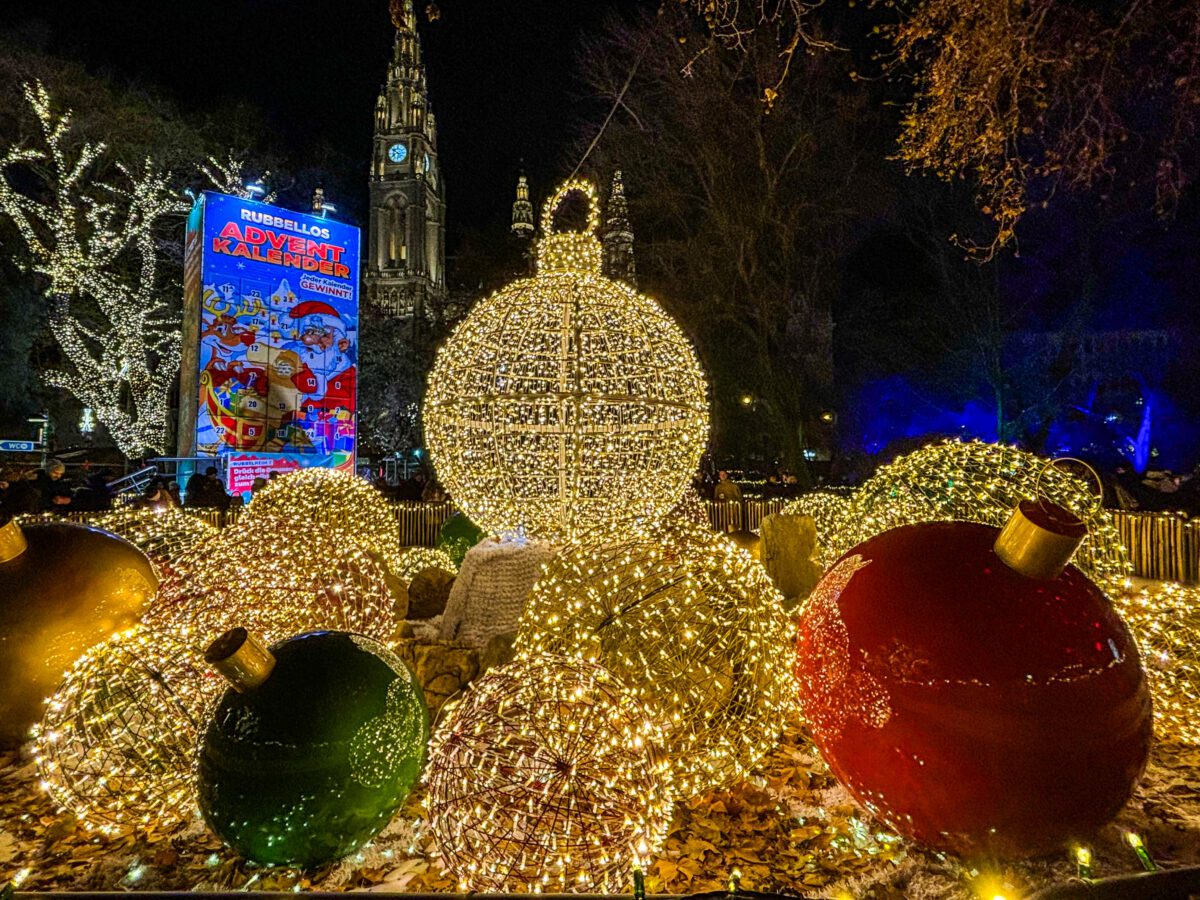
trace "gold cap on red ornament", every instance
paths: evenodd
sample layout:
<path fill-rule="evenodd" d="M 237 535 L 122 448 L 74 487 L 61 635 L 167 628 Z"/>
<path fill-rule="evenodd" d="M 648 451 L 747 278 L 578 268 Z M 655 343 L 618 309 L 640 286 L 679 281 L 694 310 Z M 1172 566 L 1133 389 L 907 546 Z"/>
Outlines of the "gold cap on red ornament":
<path fill-rule="evenodd" d="M 1039 579 L 1054 579 L 1063 572 L 1089 530 L 1084 520 L 1063 507 L 1044 499 L 1021 501 L 995 541 L 994 548 L 996 554 L 1006 565 L 1026 576 Z"/>

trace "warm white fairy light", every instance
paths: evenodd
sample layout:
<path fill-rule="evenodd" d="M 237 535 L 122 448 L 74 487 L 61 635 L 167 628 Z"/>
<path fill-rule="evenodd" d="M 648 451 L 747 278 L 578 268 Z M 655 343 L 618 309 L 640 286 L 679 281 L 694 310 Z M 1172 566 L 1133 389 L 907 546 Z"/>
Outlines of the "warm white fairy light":
<path fill-rule="evenodd" d="M 193 547 L 216 538 L 220 531 L 216 527 L 193 515 L 174 508 L 129 507 L 87 517 L 87 524 L 117 535 L 135 546 L 148 556 L 159 571 L 169 570 L 173 562 Z"/>
<path fill-rule="evenodd" d="M 380 558 L 322 527 L 319 521 L 275 518 L 259 512 L 177 559 L 170 574 L 161 585 L 143 621 L 157 628 L 179 634 L 192 646 L 203 647 L 230 628 L 240 626 L 271 642 L 316 629 L 335 629 L 367 635 L 387 644 L 392 638 L 396 623 L 394 603 Z"/>
<path fill-rule="evenodd" d="M 639 702 L 602 667 L 576 659 L 538 655 L 487 671 L 452 709 L 435 735 L 426 772 L 429 824 L 444 861 L 465 891 L 585 892 L 616 893 L 629 888 L 634 867 L 645 867 L 664 837 L 672 815 L 666 763 L 658 748 L 662 732 Z"/>
<path fill-rule="evenodd" d="M 1165 582 L 1152 583 L 1138 589 L 1127 581 L 1108 584 L 1108 593 L 1137 641 L 1151 690 L 1156 734 L 1159 739 L 1194 744 L 1200 743 L 1200 588 Z"/>
<path fill-rule="evenodd" d="M 546 202 L 536 277 L 517 280 L 481 302 L 456 329 L 437 355 L 422 412 L 434 467 L 459 507 L 487 533 L 502 533 L 524 529 L 527 534 L 553 541 L 567 539 L 587 529 L 664 514 L 683 494 L 697 464 L 708 433 L 707 387 L 696 354 L 676 323 L 653 300 L 601 274 L 596 191 L 589 181 L 568 181 Z M 583 232 L 554 233 L 552 218 L 560 202 L 571 192 L 581 192 L 589 202 L 588 224 Z"/>
<path fill-rule="evenodd" d="M 299 531 L 319 530 L 339 542 L 357 547 L 378 556 L 393 569 L 400 551 L 398 522 L 393 511 L 380 491 L 354 473 L 321 467 L 294 470 L 272 481 L 255 495 L 242 517 L 242 522 L 251 523 L 263 517 L 294 522 Z"/>
<path fill-rule="evenodd" d="M 35 759 L 43 786 L 60 805 L 75 814 L 86 827 L 106 830 L 153 826 L 187 821 L 195 810 L 192 762 L 199 730 L 213 701 L 225 690 L 220 678 L 206 671 L 193 650 L 173 636 L 138 627 L 117 634 L 86 652 L 69 669 L 59 690 L 49 699 L 43 720 L 36 730 Z"/>
<path fill-rule="evenodd" d="M 407 585 L 415 576 L 426 569 L 435 568 L 451 574 L 457 574 L 458 568 L 453 559 L 444 551 L 435 548 L 419 547 L 412 547 L 401 550 L 392 566 L 392 574 Z"/>
<path fill-rule="evenodd" d="M 167 175 L 147 161 L 139 174 L 116 165 L 128 187 L 90 180 L 94 165 L 105 151 L 105 145 L 86 141 L 77 149 L 72 148 L 70 112 L 56 112 L 43 84 L 26 85 L 25 94 L 39 125 L 43 148 L 11 147 L 0 159 L 0 212 L 11 220 L 31 260 L 31 270 L 46 279 L 50 327 L 72 370 L 49 373 L 50 383 L 71 392 L 108 430 L 119 450 L 131 457 L 166 449 L 171 389 L 180 361 L 180 325 L 167 300 L 158 273 L 156 233 L 164 216 L 186 213 L 186 206 L 169 187 Z M 18 191 L 13 184 L 29 184 L 33 172 L 39 187 L 28 192 Z"/>
<path fill-rule="evenodd" d="M 664 729 L 675 791 L 683 798 L 733 783 L 774 746 L 796 698 L 791 649 L 793 629 L 782 608 L 782 600 L 760 563 L 708 528 L 676 519 L 615 535 L 608 541 L 573 541 L 550 562 L 527 602 L 516 644 L 519 654 L 552 652 L 604 665 L 644 704 Z"/>

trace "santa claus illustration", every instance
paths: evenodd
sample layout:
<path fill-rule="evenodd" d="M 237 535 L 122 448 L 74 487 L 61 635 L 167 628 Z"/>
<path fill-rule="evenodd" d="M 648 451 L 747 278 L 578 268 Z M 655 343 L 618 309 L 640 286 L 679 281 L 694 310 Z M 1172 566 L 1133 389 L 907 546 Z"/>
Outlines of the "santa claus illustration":
<path fill-rule="evenodd" d="M 352 391 L 356 376 L 355 354 L 352 335 L 336 309 L 327 302 L 316 300 L 305 300 L 295 305 L 290 312 L 291 318 L 296 321 L 298 339 L 285 343 L 281 349 L 294 351 L 300 364 L 310 369 L 317 379 L 317 389 L 313 393 L 316 398 L 324 399 L 332 391 L 340 396 Z"/>

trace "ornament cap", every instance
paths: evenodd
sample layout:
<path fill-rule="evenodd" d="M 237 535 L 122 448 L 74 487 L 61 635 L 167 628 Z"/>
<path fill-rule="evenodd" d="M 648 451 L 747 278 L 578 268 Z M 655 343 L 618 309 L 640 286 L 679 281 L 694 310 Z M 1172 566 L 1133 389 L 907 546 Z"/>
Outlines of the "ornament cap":
<path fill-rule="evenodd" d="M 211 643 L 205 653 L 205 660 L 240 693 L 248 693 L 263 684 L 273 671 L 276 660 L 270 650 L 244 628 L 236 627 L 227 631 Z"/>
<path fill-rule="evenodd" d="M 994 544 L 995 553 L 1006 565 L 1027 577 L 1050 580 L 1058 577 L 1065 569 L 1088 531 L 1086 522 L 1065 508 L 1042 498 L 1036 501 L 1024 500 L 1018 504 Z"/>
<path fill-rule="evenodd" d="M 11 519 L 0 527 L 0 563 L 7 562 L 21 555 L 27 548 L 27 542 L 21 528 L 16 519 Z"/>

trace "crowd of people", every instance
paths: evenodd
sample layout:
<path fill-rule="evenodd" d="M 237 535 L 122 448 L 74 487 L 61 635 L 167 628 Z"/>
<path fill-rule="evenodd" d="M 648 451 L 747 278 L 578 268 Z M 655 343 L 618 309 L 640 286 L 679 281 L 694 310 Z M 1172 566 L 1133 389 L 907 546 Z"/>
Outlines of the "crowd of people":
<path fill-rule="evenodd" d="M 737 502 L 742 500 L 744 494 L 766 499 L 777 498 L 793 498 L 799 496 L 802 492 L 797 476 L 789 471 L 781 470 L 755 475 L 740 482 L 735 481 L 728 470 L 718 470 L 714 473 L 698 477 L 693 483 L 693 487 L 701 497 L 719 502 L 730 501 Z"/>
<path fill-rule="evenodd" d="M 1176 474 L 1169 470 L 1152 469 L 1140 475 L 1127 466 L 1118 466 L 1110 473 L 1102 475 L 1105 492 L 1105 504 L 1108 508 L 1136 511 L 1180 511 L 1192 516 L 1200 515 L 1200 467 L 1187 474 Z"/>
<path fill-rule="evenodd" d="M 62 460 L 51 459 L 43 467 L 11 466 L 0 470 L 0 512 L 9 516 L 44 513 L 104 512 L 113 507 L 115 494 L 111 486 L 116 475 L 107 467 L 89 469 L 72 477 Z M 211 466 L 192 475 L 182 497 L 176 478 L 152 477 L 131 504 L 137 507 L 162 508 L 176 507 L 225 509 L 242 503 L 241 496 L 227 493 L 215 467 Z M 252 488 L 253 493 L 267 484 L 267 478 L 258 478 Z"/>
<path fill-rule="evenodd" d="M 68 479 L 66 464 L 54 458 L 43 467 L 27 467 L 13 466 L 0 470 L 0 510 L 11 516 L 47 512 L 95 512 L 109 509 L 112 504 L 112 492 L 107 485 L 113 474 L 105 468 L 89 471 L 82 480 Z"/>

